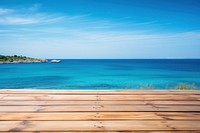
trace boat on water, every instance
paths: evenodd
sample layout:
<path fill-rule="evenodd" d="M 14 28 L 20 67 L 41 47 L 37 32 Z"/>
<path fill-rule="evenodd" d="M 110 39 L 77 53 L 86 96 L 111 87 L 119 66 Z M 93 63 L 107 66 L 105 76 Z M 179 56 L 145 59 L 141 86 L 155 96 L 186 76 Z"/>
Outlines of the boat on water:
<path fill-rule="evenodd" d="M 51 60 L 51 63 L 60 63 L 62 61 L 60 60 Z"/>

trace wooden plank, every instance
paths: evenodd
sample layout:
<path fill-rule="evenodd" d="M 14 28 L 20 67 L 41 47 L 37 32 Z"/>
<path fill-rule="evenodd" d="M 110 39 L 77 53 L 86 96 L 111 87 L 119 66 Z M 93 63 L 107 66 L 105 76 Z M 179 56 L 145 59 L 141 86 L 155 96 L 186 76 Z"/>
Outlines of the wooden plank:
<path fill-rule="evenodd" d="M 120 101 L 125 100 L 123 101 L 130 100 L 200 100 L 200 96 L 198 95 L 51 95 L 47 94 L 39 95 L 32 95 L 16 94 L 0 94 L 0 100 L 99 100 L 97 101 L 104 100 L 102 101 L 109 100 L 118 100 Z"/>
<path fill-rule="evenodd" d="M 72 132 L 83 133 L 96 132 L 119 133 L 124 132 L 131 133 L 161 133 L 169 131 L 168 133 L 176 131 L 181 133 L 188 132 L 199 132 L 200 130 L 200 91 L 129 91 L 131 90 L 123 91 L 67 91 L 58 91 L 54 90 L 46 91 L 47 90 L 39 91 L 30 90 L 32 91 L 25 90 L 21 91 L 16 90 L 10 91 L 0 90 L 0 133 L 5 132 L 21 132 L 25 133 L 46 132 L 56 133 L 63 132 L 69 133 Z"/>
<path fill-rule="evenodd" d="M 49 120 L 53 121 L 57 120 L 61 121 L 74 120 L 194 120 L 200 120 L 200 113 L 194 112 L 187 113 L 173 112 L 81 112 L 83 113 L 77 112 L 71 112 L 65 113 L 67 112 L 63 112 L 57 113 L 59 112 L 53 113 L 49 112 L 51 113 L 0 113 L 0 121 L 15 120 L 21 121 L 34 120 L 39 121 L 43 120 L 47 121 Z"/>
<path fill-rule="evenodd" d="M 176 130 L 200 130 L 200 121 L 0 121 L 0 130 L 3 131 L 54 131 L 103 131 L 101 130 L 108 131 L 138 131 L 143 130 L 141 131 L 148 130 Z"/>
<path fill-rule="evenodd" d="M 151 104 L 160 105 L 183 105 L 187 106 L 194 105 L 199 105 L 200 107 L 200 101 L 90 101 L 92 100 L 87 101 L 83 101 L 79 100 L 75 101 L 44 101 L 40 100 L 36 101 L 8 101 L 2 100 L 4 101 L 0 101 L 0 105 L 24 105 L 22 106 L 31 105 L 47 105 L 51 106 L 60 105 L 120 105 L 153 105 Z"/>
<path fill-rule="evenodd" d="M 192 105 L 200 105 L 199 101 L 200 103 L 200 101 L 195 100 L 197 101 L 186 101 L 182 100 L 180 101 L 152 101 L 148 103 L 146 104 L 150 104 L 149 103 L 152 104 L 165 105 L 165 104 L 170 105 L 183 105 L 187 106 Z"/>
<path fill-rule="evenodd" d="M 189 131 L 101 131 L 103 132 L 100 131 L 96 131 L 96 133 L 191 133 L 190 129 Z M 93 132 L 86 132 L 88 131 L 84 132 L 86 131 L 82 132 L 77 131 L 73 132 L 66 132 L 68 131 L 64 132 L 59 132 L 61 131 L 53 132 L 41 132 L 37 131 L 35 132 L 16 132 L 19 133 L 95 133 Z M 200 133 L 200 131 L 194 131 L 193 129 L 192 133 Z M 15 132 L 0 132 L 1 133 L 17 133 Z"/>
<path fill-rule="evenodd" d="M 63 97 L 67 96 L 71 97 L 76 96 L 84 97 L 85 96 L 93 97 L 94 96 L 111 97 L 121 96 L 122 97 L 142 97 L 149 98 L 157 96 L 160 97 L 160 96 L 163 97 L 175 97 L 173 96 L 182 97 L 188 97 L 186 96 L 193 97 L 200 97 L 200 95 L 189 94 L 185 95 L 184 94 L 182 95 L 178 94 L 180 95 L 172 94 L 158 94 L 160 95 L 152 94 L 139 95 L 137 94 L 129 94 L 125 95 L 117 94 L 113 95 L 107 94 L 108 95 L 95 94 L 91 95 L 93 94 L 87 95 L 89 94 L 58 94 L 60 95 L 54 94 L 42 94 L 44 93 L 38 94 L 24 94 L 26 95 L 22 94 L 1 94 L 0 92 L 0 97 L 17 97 L 28 96 L 32 96 L 36 97 L 39 96 L 48 97 L 46 96 L 52 97 L 50 96 L 54 97 L 52 96 L 58 97 L 62 97 L 63 95 Z"/>
<path fill-rule="evenodd" d="M 164 105 L 160 106 L 150 105 L 133 105 L 135 106 L 127 105 L 116 106 L 102 105 L 97 105 L 93 106 L 0 106 L 0 112 L 56 112 L 77 111 L 82 112 L 89 111 L 93 112 L 96 111 L 100 112 L 98 111 L 154 111 L 158 112 L 161 111 L 178 111 L 182 112 L 195 111 L 200 111 L 200 106 L 176 106 Z"/>
<path fill-rule="evenodd" d="M 191 94 L 200 95 L 200 91 L 198 90 L 37 90 L 29 89 L 31 90 L 14 89 L 5 89 L 7 90 L 1 89 L 0 92 L 2 94 L 77 94 L 90 95 L 88 94 L 95 95 L 99 94 L 104 95 L 111 95 L 111 94 L 115 95 L 117 94 L 124 95 L 129 94 L 127 95 L 133 94 L 131 95 L 138 94 L 136 95 L 153 94 L 158 95 L 162 94 L 164 95 L 173 94 L 180 95 L 187 94 L 185 95 Z"/>
<path fill-rule="evenodd" d="M 191 133 L 190 129 L 189 131 L 96 131 L 96 133 Z M 16 132 L 19 133 L 95 133 L 93 132 L 88 132 L 90 131 L 86 132 L 88 131 L 84 132 L 86 131 L 82 132 L 77 131 L 73 132 L 66 132 L 68 131 L 64 132 L 60 131 L 62 132 L 59 131 L 55 132 L 41 132 L 37 131 L 35 132 Z M 200 131 L 194 131 L 193 129 L 192 133 L 200 133 Z M 1 133 L 17 133 L 15 132 L 0 132 Z"/>

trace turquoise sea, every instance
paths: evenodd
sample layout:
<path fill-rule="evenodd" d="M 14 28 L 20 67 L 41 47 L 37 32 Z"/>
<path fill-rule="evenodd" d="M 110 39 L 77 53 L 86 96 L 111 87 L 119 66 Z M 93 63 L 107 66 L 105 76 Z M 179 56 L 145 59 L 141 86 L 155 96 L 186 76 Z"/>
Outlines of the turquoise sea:
<path fill-rule="evenodd" d="M 149 88 L 160 89 L 172 89 L 180 83 L 195 84 L 196 88 L 200 90 L 200 59 L 105 59 L 66 59 L 59 63 L 43 63 L 21 64 L 0 64 L 0 88 L 3 89 L 13 88 L 14 89 L 26 88 L 43 89 L 108 89 L 144 89 L 147 85 Z"/>

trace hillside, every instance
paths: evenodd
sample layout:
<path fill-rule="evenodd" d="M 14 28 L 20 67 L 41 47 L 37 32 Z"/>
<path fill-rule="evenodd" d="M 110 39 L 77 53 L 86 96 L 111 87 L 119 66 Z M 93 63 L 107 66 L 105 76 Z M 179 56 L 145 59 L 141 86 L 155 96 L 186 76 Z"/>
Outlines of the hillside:
<path fill-rule="evenodd" d="M 47 62 L 47 60 L 38 59 L 36 58 L 32 58 L 24 56 L 20 56 L 16 55 L 12 56 L 8 56 L 0 55 L 0 64 L 13 63 L 38 63 Z"/>

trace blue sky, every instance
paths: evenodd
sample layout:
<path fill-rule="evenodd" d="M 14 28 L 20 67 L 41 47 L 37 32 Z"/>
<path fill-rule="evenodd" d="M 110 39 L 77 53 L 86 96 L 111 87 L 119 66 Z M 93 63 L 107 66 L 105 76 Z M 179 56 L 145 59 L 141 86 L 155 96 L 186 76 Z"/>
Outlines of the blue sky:
<path fill-rule="evenodd" d="M 0 54 L 7 55 L 13 55 L 15 54 L 41 58 L 200 58 L 200 0 L 58 0 L 0 0 Z"/>

